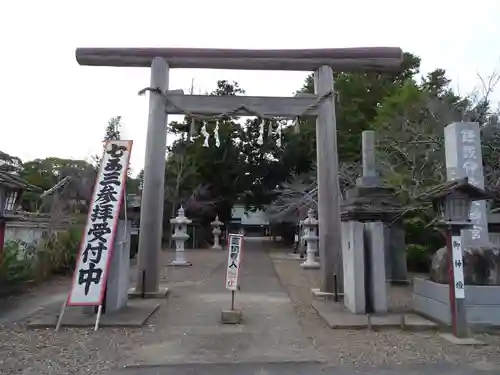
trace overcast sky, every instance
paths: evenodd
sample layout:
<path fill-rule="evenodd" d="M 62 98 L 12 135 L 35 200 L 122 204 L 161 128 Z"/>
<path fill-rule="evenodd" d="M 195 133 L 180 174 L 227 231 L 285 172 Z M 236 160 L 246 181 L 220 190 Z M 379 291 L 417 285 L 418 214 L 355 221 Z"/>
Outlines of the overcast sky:
<path fill-rule="evenodd" d="M 306 1 L 262 0 L 247 1 L 225 0 L 134 1 L 122 0 L 77 1 L 63 0 L 2 0 L 0 7 L 0 150 L 21 157 L 23 161 L 50 156 L 84 159 L 99 151 L 104 130 L 109 118 L 121 114 L 125 128 L 123 137 L 134 141 L 132 167 L 136 173 L 143 166 L 147 117 L 147 97 L 138 97 L 136 92 L 149 84 L 149 70 L 142 68 L 81 67 L 76 63 L 74 51 L 76 47 L 164 47 L 275 48 L 321 48 L 375 46 L 398 46 L 421 57 L 423 72 L 443 67 L 462 93 L 470 92 L 478 83 L 476 73 L 487 75 L 500 67 L 500 1 L 491 0 L 463 1 L 442 0 L 409 2 L 382 0 L 310 0 Z M 251 95 L 289 96 L 302 85 L 306 72 L 217 71 L 205 70 L 172 70 L 170 78 L 170 89 L 189 88 L 193 79 L 196 93 L 212 89 L 218 79 L 236 80 Z"/>

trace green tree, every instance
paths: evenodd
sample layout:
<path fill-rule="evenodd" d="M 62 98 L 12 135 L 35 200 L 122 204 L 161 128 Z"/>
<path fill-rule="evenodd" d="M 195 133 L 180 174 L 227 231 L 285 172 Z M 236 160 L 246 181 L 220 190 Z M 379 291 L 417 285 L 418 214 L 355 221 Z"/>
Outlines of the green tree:
<path fill-rule="evenodd" d="M 15 156 L 10 155 L 4 152 L 0 151 L 0 170 L 5 172 L 14 173 L 18 174 L 21 171 L 22 167 L 22 160 L 19 158 Z"/>
<path fill-rule="evenodd" d="M 336 109 L 337 127 L 337 142 L 340 161 L 360 162 L 361 135 L 362 131 L 369 130 L 377 115 L 378 108 L 385 98 L 395 92 L 407 82 L 413 80 L 419 72 L 420 64 L 420 58 L 405 52 L 402 68 L 398 71 L 392 72 L 340 72 L 335 74 Z M 313 76 L 309 75 L 300 91 L 310 93 L 314 92 Z M 307 129 L 315 129 L 315 121 L 301 121 L 300 130 Z M 314 140 L 309 147 L 316 149 Z"/>
<path fill-rule="evenodd" d="M 49 190 L 62 180 L 67 177 L 71 178 L 69 182 L 64 188 L 64 199 L 76 202 L 84 201 L 87 206 L 90 202 L 96 175 L 96 172 L 93 166 L 85 160 L 78 160 L 50 157 L 43 159 L 37 159 L 24 163 L 20 176 L 31 185 L 35 185 L 45 190 Z M 23 206 L 26 210 L 35 211 L 39 209 L 41 202 L 37 193 L 27 192 L 23 196 Z"/>
<path fill-rule="evenodd" d="M 120 140 L 121 138 L 122 123 L 121 122 L 121 116 L 115 116 L 117 117 L 112 117 L 108 122 L 105 133 L 104 141 L 116 140 Z"/>

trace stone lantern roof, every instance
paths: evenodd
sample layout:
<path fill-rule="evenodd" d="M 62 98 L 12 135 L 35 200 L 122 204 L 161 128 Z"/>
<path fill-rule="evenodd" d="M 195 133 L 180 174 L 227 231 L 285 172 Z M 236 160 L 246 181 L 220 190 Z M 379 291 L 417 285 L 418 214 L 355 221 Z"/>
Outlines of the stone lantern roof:
<path fill-rule="evenodd" d="M 423 201 L 434 201 L 441 200 L 445 198 L 450 195 L 458 193 L 459 194 L 465 196 L 474 201 L 477 200 L 484 200 L 490 198 L 491 194 L 482 189 L 470 184 L 467 177 L 466 177 L 446 182 L 435 187 L 425 193 L 416 199 Z"/>

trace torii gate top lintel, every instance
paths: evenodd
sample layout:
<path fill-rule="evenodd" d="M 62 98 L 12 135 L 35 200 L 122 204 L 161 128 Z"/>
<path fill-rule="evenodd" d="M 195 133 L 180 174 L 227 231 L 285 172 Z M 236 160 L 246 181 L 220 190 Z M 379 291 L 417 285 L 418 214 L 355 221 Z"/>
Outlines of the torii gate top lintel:
<path fill-rule="evenodd" d="M 329 66 L 336 71 L 363 71 L 374 70 L 379 71 L 396 70 L 400 68 L 403 60 L 403 50 L 398 47 L 362 47 L 358 48 L 301 49 L 264 50 L 236 49 L 180 48 L 76 48 L 76 59 L 80 65 L 122 67 L 151 67 L 152 62 L 155 57 L 164 58 L 168 63 L 170 68 L 224 69 L 255 70 L 313 71 L 322 66 Z"/>

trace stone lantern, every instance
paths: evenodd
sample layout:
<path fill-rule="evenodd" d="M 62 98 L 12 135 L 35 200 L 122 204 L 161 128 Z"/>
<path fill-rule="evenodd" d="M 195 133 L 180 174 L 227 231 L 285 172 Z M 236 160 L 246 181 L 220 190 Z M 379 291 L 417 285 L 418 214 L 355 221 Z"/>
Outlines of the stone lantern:
<path fill-rule="evenodd" d="M 428 192 L 419 199 L 432 202 L 433 207 L 437 215 L 437 225 L 442 226 L 464 229 L 474 226 L 469 217 L 472 202 L 487 199 L 488 195 L 481 189 L 469 183 L 467 177 L 448 182 Z"/>
<path fill-rule="evenodd" d="M 176 244 L 176 259 L 169 264 L 172 266 L 191 266 L 191 263 L 186 260 L 185 255 L 185 243 L 190 237 L 187 232 L 187 225 L 193 222 L 185 216 L 183 207 L 181 206 L 176 217 L 170 220 L 170 224 L 174 224 L 174 233 L 172 237 Z"/>
<path fill-rule="evenodd" d="M 468 334 L 468 326 L 466 312 L 465 274 L 464 270 L 469 266 L 467 261 L 464 257 L 462 235 L 460 230 L 465 229 L 473 228 L 474 224 L 469 217 L 472 201 L 484 200 L 490 197 L 483 190 L 469 183 L 468 178 L 466 177 L 456 180 L 447 182 L 430 191 L 419 199 L 432 202 L 434 208 L 437 214 L 437 225 L 445 229 L 447 240 L 447 265 L 449 289 L 449 301 L 452 329 L 453 334 L 457 337 L 466 337 Z"/>
<path fill-rule="evenodd" d="M 215 219 L 211 224 L 213 228 L 212 232 L 214 237 L 214 243 L 212 247 L 214 249 L 218 249 L 218 250 L 222 249 L 221 245 L 220 244 L 220 236 L 222 232 L 220 228 L 220 227 L 224 225 L 224 223 L 219 220 L 219 216 L 217 215 Z"/>
<path fill-rule="evenodd" d="M 319 238 L 318 233 L 318 229 L 319 221 L 315 219 L 315 214 L 313 209 L 309 209 L 307 218 L 301 222 L 304 232 L 303 238 L 306 242 L 306 255 L 307 253 L 306 261 L 299 266 L 305 269 L 316 269 L 320 268 L 320 264 L 316 260 L 316 254 L 318 247 Z"/>

